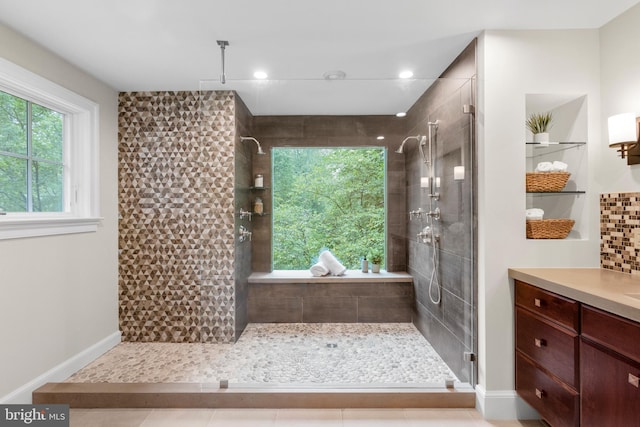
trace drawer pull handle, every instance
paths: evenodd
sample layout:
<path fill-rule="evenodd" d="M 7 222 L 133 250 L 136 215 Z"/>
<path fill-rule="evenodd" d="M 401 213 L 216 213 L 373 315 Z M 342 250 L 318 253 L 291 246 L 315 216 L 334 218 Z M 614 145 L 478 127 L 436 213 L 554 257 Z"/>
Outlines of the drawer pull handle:
<path fill-rule="evenodd" d="M 544 339 L 535 338 L 535 346 L 539 348 L 546 346 L 546 340 Z"/>
<path fill-rule="evenodd" d="M 542 390 L 536 388 L 535 391 L 535 393 L 538 399 L 542 399 L 545 395 L 546 393 Z"/>
<path fill-rule="evenodd" d="M 628 382 L 632 385 L 637 388 L 639 388 L 640 384 L 640 378 L 630 373 L 628 375 Z"/>
<path fill-rule="evenodd" d="M 535 298 L 534 301 L 534 305 L 537 307 L 541 307 L 542 303 L 540 299 L 539 298 Z"/>

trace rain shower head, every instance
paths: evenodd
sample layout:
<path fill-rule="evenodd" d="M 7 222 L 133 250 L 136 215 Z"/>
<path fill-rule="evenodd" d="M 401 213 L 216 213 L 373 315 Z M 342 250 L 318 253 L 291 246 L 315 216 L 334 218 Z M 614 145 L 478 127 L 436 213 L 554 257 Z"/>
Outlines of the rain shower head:
<path fill-rule="evenodd" d="M 256 138 L 252 137 L 242 137 L 241 135 L 240 140 L 242 141 L 246 141 L 248 140 L 253 141 L 257 144 L 258 150 L 257 149 L 257 154 L 261 155 L 265 155 L 266 153 L 263 151 L 261 146 L 259 142 Z"/>
<path fill-rule="evenodd" d="M 402 142 L 400 146 L 397 150 L 395 150 L 396 153 L 403 154 L 404 152 L 404 146 L 407 141 L 411 139 L 415 139 L 419 141 L 420 141 L 420 145 L 424 145 L 426 142 L 426 136 L 417 135 L 415 136 L 409 136 L 405 138 Z"/>

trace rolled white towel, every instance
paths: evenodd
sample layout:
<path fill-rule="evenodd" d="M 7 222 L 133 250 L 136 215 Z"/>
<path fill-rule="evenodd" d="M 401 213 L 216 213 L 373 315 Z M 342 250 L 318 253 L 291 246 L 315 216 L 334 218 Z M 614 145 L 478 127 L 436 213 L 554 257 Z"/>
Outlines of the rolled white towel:
<path fill-rule="evenodd" d="M 550 162 L 539 162 L 535 169 L 535 172 L 549 172 L 553 170 L 553 164 Z"/>
<path fill-rule="evenodd" d="M 526 209 L 526 219 L 529 220 L 542 220 L 544 215 L 544 211 L 541 209 L 536 208 Z"/>
<path fill-rule="evenodd" d="M 321 262 L 317 262 L 319 263 L 314 264 L 310 269 L 311 274 L 315 277 L 325 276 L 326 275 L 330 273 L 329 269 Z"/>
<path fill-rule="evenodd" d="M 324 250 L 326 251 L 321 252 L 319 256 L 319 261 L 323 264 L 328 268 L 332 275 L 338 276 L 342 275 L 346 272 L 347 268 L 338 261 L 335 257 L 329 250 Z"/>
<path fill-rule="evenodd" d="M 552 164 L 552 171 L 557 172 L 566 172 L 568 167 L 569 166 L 565 163 L 560 161 L 554 161 Z"/>

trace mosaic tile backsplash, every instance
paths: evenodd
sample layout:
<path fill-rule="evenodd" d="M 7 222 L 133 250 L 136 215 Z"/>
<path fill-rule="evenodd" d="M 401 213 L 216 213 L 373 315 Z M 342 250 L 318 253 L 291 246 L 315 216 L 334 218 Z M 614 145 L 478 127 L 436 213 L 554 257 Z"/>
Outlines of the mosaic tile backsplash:
<path fill-rule="evenodd" d="M 601 267 L 607 269 L 634 274 L 640 274 L 640 193 L 614 193 L 600 194 L 600 223 L 601 245 Z"/>
<path fill-rule="evenodd" d="M 180 92 L 132 92 L 119 94 L 119 319 L 124 341 L 165 342 L 233 342 L 235 338 L 234 252 L 234 190 L 235 94 L 230 91 L 203 92 L 184 91 Z"/>

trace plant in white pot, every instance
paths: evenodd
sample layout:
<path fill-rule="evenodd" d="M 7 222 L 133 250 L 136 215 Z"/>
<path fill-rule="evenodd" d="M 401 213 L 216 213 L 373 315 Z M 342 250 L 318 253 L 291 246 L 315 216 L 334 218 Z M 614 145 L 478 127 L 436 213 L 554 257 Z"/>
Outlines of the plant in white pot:
<path fill-rule="evenodd" d="M 380 266 L 382 262 L 382 255 L 376 253 L 372 255 L 371 260 L 372 265 L 371 269 L 372 273 L 379 273 L 380 271 Z"/>
<path fill-rule="evenodd" d="M 548 131 L 551 126 L 552 118 L 552 113 L 548 112 L 546 113 L 534 113 L 529 116 L 526 122 L 526 126 L 533 134 L 534 138 L 534 142 L 543 143 L 549 143 L 549 135 Z"/>

